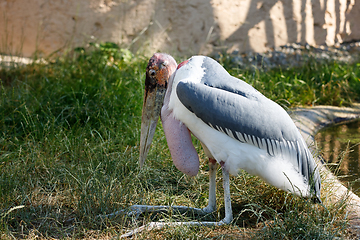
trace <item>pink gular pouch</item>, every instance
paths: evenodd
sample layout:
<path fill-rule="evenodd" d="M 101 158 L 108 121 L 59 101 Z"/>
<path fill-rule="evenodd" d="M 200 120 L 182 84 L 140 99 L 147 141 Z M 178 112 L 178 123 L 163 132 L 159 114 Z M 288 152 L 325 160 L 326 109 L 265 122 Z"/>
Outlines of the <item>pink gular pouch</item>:
<path fill-rule="evenodd" d="M 199 158 L 197 152 L 194 147 L 192 143 L 191 134 L 185 124 L 175 118 L 171 110 L 169 110 L 168 105 L 163 105 L 161 112 L 161 118 L 164 131 L 173 162 L 177 169 L 189 176 L 196 176 L 199 170 Z"/>

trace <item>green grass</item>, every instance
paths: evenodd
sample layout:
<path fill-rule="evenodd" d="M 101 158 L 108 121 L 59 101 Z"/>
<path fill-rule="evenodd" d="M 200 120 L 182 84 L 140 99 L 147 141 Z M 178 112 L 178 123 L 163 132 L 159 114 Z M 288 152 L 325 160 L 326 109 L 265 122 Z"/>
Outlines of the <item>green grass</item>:
<path fill-rule="evenodd" d="M 164 135 L 159 125 L 144 168 L 141 172 L 137 162 L 144 80 L 147 58 L 134 55 L 109 43 L 105 44 L 93 44 L 89 49 L 79 48 L 63 57 L 48 59 L 48 64 L 37 63 L 24 66 L 3 67 L 0 71 L 0 222 L 1 238 L 7 239 L 18 238 L 115 238 L 136 225 L 148 222 L 151 218 L 173 220 L 179 218 L 183 220 L 193 219 L 190 215 L 180 216 L 165 214 L 160 216 L 144 215 L 137 221 L 129 217 L 119 217 L 111 219 L 101 219 L 96 216 L 126 208 L 134 204 L 183 205 L 198 207 L 206 207 L 208 190 L 207 164 L 198 141 L 194 139 L 195 146 L 199 151 L 202 162 L 199 176 L 189 178 L 177 170 L 172 163 Z M 236 239 L 240 238 L 305 239 L 328 239 L 334 236 L 342 237 L 346 235 L 347 222 L 344 203 L 323 207 L 283 192 L 266 184 L 258 178 L 244 173 L 240 176 L 231 178 L 232 201 L 235 220 L 231 225 L 220 227 L 187 227 L 169 228 L 150 232 L 150 238 L 195 238 Z M 287 107 L 314 104 L 348 105 L 359 100 L 360 86 L 360 75 L 359 64 L 345 64 L 337 62 L 322 64 L 310 61 L 301 68 L 277 69 L 268 71 L 235 69 L 225 57 L 222 62 L 232 75 L 243 78 L 267 96 Z M 224 216 L 221 174 L 219 169 L 217 196 L 219 208 L 217 213 L 207 218 L 220 220 Z M 145 233 L 139 238 L 147 238 L 149 233 Z"/>
<path fill-rule="evenodd" d="M 351 64 L 330 60 L 323 60 L 321 61 L 311 58 L 300 67 L 277 68 L 269 70 L 265 72 L 258 68 L 250 67 L 246 70 L 239 69 L 233 64 L 228 55 L 225 55 L 220 58 L 220 62 L 225 66 L 232 75 L 244 79 L 269 98 L 273 100 L 291 107 L 302 105 L 323 105 L 348 106 L 355 102 L 359 102 L 360 98 L 360 65 L 359 61 Z"/>

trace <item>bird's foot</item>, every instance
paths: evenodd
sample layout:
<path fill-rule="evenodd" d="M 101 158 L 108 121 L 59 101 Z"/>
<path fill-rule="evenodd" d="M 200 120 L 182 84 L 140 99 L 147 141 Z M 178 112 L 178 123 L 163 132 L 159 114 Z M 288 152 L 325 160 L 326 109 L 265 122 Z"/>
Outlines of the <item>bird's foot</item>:
<path fill-rule="evenodd" d="M 130 217 L 134 217 L 136 220 L 142 213 L 150 213 L 159 211 L 170 210 L 176 211 L 182 213 L 189 211 L 192 211 L 197 214 L 202 215 L 206 215 L 210 213 L 215 211 L 215 208 L 211 206 L 208 206 L 202 209 L 183 206 L 162 206 L 140 205 L 132 205 L 129 210 L 121 210 L 110 214 L 104 215 L 100 215 L 97 217 L 106 218 L 110 218 L 115 217 L 121 215 L 126 215 Z M 119 237 L 122 238 L 130 237 L 136 234 L 145 230 L 148 231 L 155 229 L 161 229 L 168 225 L 170 227 L 182 225 L 193 226 L 219 226 L 230 223 L 232 219 L 225 218 L 219 222 L 194 222 L 196 221 L 188 222 L 152 222 L 148 224 L 144 225 L 126 233 Z"/>
<path fill-rule="evenodd" d="M 219 226 L 227 224 L 223 220 L 219 222 L 152 222 L 143 226 L 139 227 L 124 234 L 120 236 L 120 238 L 124 238 L 131 237 L 136 234 L 141 232 L 145 230 L 148 231 L 156 229 L 158 230 L 163 228 L 166 226 L 170 227 L 174 227 L 182 225 L 191 226 Z"/>
<path fill-rule="evenodd" d="M 218 225 L 226 225 L 231 223 L 233 219 L 233 217 L 231 216 L 227 216 L 219 222 L 220 224 Z"/>
<path fill-rule="evenodd" d="M 129 210 L 120 210 L 110 214 L 103 215 L 99 215 L 96 217 L 105 218 L 111 218 L 122 215 L 126 215 L 130 217 L 134 217 L 136 220 L 141 214 L 146 213 L 151 213 L 155 212 L 168 210 L 172 210 L 176 212 L 184 213 L 188 211 L 191 211 L 199 215 L 205 215 L 209 213 L 216 211 L 207 207 L 203 209 L 183 206 L 162 206 L 140 205 L 132 205 Z"/>
<path fill-rule="evenodd" d="M 108 214 L 101 215 L 97 215 L 98 218 L 112 218 L 123 215 L 126 215 L 130 217 L 134 217 L 136 220 L 144 211 L 145 213 L 144 208 L 142 208 L 140 207 L 144 205 L 134 205 L 130 207 L 130 210 L 121 210 Z"/>
<path fill-rule="evenodd" d="M 207 213 L 211 213 L 216 211 L 216 207 L 208 205 L 208 206 L 202 209 L 203 212 Z"/>
<path fill-rule="evenodd" d="M 204 215 L 208 212 L 204 212 L 204 210 L 203 209 L 190 207 L 184 206 L 160 206 L 142 205 L 134 205 L 130 207 L 131 209 L 131 211 L 127 214 L 129 215 L 133 215 L 138 216 L 143 213 L 151 213 L 161 211 L 171 210 L 175 212 L 184 213 L 190 211 L 200 215 Z"/>

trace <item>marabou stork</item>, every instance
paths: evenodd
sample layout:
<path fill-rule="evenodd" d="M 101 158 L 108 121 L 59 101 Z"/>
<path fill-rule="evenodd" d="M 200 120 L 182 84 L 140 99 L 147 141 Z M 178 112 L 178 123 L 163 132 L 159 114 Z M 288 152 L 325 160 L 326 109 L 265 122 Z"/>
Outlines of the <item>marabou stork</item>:
<path fill-rule="evenodd" d="M 221 221 L 213 224 L 226 224 L 231 222 L 233 217 L 231 206 L 229 180 L 229 174 L 237 175 L 239 169 L 243 169 L 249 173 L 258 176 L 268 183 L 281 189 L 303 197 L 310 197 L 321 203 L 320 196 L 321 179 L 314 160 L 304 140 L 290 117 L 285 110 L 276 103 L 267 98 L 251 86 L 238 78 L 232 77 L 217 61 L 205 56 L 194 56 L 178 65 L 170 55 L 160 53 L 156 53 L 151 58 L 146 69 L 145 92 L 142 116 L 140 150 L 140 167 L 144 163 L 152 141 L 159 116 L 160 114 L 164 131 L 174 164 L 181 171 L 190 176 L 195 176 L 199 169 L 199 159 L 191 140 L 191 133 L 200 140 L 206 155 L 209 159 L 209 204 L 202 211 L 211 212 L 216 210 L 215 182 L 217 163 L 221 166 L 223 175 L 225 206 L 225 218 Z M 147 207 L 146 211 L 153 208 Z"/>

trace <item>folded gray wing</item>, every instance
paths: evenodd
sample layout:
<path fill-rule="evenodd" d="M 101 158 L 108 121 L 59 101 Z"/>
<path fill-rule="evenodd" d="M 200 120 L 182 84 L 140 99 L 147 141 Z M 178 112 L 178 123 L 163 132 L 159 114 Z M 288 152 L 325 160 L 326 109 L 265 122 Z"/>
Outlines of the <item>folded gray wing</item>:
<path fill-rule="evenodd" d="M 204 122 L 210 126 L 226 133 L 231 131 L 228 135 L 233 134 L 236 139 L 242 142 L 251 143 L 265 140 L 270 141 L 281 141 L 285 140 L 292 141 L 297 141 L 299 135 L 289 115 L 277 104 L 261 95 L 257 96 L 247 97 L 247 92 L 235 93 L 212 87 L 199 83 L 183 82 L 179 82 L 177 88 L 177 95 L 182 104 Z M 268 152 L 273 155 L 271 150 Z"/>
<path fill-rule="evenodd" d="M 310 180 L 315 170 L 315 163 L 301 136 L 292 120 L 285 110 L 276 103 L 265 97 L 245 82 L 236 78 L 230 76 L 224 80 L 228 83 L 218 86 L 214 80 L 212 84 L 185 82 L 179 82 L 176 89 L 177 96 L 183 105 L 209 126 L 241 142 L 253 145 L 261 149 L 266 150 L 268 154 L 273 156 L 281 154 L 288 155 L 288 159 L 293 163 L 307 180 Z M 315 191 L 320 193 L 320 179 L 316 171 L 317 186 Z M 236 82 L 244 87 L 246 91 L 242 91 L 239 87 L 233 87 Z"/>

